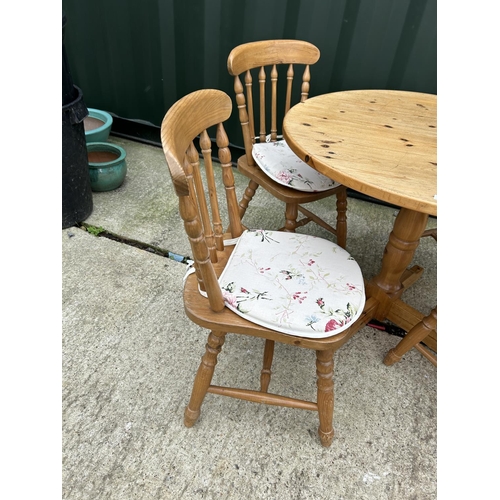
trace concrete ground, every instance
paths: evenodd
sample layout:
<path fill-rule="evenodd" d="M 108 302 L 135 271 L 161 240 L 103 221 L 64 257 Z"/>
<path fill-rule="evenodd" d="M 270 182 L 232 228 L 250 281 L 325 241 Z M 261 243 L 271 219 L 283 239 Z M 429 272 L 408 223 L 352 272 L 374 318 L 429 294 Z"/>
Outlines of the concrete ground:
<path fill-rule="evenodd" d="M 85 222 L 119 237 L 118 241 L 88 233 L 84 228 L 74 227 L 62 230 L 63 438 L 62 495 L 65 500 L 130 499 L 377 499 L 435 499 L 437 495 L 437 443 L 436 368 L 414 349 L 391 368 L 381 363 L 387 351 L 399 342 L 399 338 L 366 326 L 335 354 L 335 435 L 331 448 L 323 449 L 317 436 L 317 413 L 255 404 L 208 394 L 199 420 L 191 430 L 183 426 L 183 414 L 208 333 L 186 320 L 182 304 L 182 280 L 186 270 L 185 264 L 143 248 L 148 245 L 182 257 L 191 254 L 177 209 L 177 203 L 161 148 L 113 137 L 109 139 L 126 149 L 128 170 L 124 184 L 115 191 L 93 194 L 94 210 Z M 396 214 L 393 208 L 348 198 L 348 249 L 359 263 L 367 280 L 378 271 L 380 260 Z M 309 399 L 315 399 L 315 355 L 308 350 L 276 345 L 271 391 Z M 214 384 L 244 384 L 252 389 L 258 382 L 263 344 L 257 339 L 228 335 L 215 372 Z M 436 242 L 430 238 L 423 238 L 413 261 L 425 268 L 424 276 L 403 295 L 408 303 L 427 313 L 436 303 Z M 281 222 L 282 206 L 261 189 L 244 219 L 247 226 L 277 228 Z M 332 199 L 316 203 L 316 210 L 331 219 Z M 319 227 L 309 224 L 300 231 L 331 238 Z M 239 195 L 247 181 L 236 174 Z"/>

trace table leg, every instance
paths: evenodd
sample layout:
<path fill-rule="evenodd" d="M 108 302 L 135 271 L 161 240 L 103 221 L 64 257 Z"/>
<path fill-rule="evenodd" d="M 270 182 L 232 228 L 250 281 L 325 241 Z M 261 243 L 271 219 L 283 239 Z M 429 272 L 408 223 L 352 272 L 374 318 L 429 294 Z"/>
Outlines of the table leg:
<path fill-rule="evenodd" d="M 394 225 L 384 252 L 381 269 L 378 275 L 371 279 L 366 288 L 367 297 L 373 297 L 378 300 L 379 304 L 374 317 L 381 322 L 385 320 L 393 302 L 400 297 L 404 290 L 401 278 L 407 267 L 411 262 L 427 223 L 428 215 L 426 214 L 402 208 L 396 218 Z"/>
<path fill-rule="evenodd" d="M 437 307 L 433 309 L 429 315 L 411 329 L 403 339 L 399 342 L 397 346 L 388 352 L 383 363 L 389 366 L 399 361 L 403 355 L 407 353 L 412 347 L 417 347 L 420 342 L 427 337 L 432 330 L 437 330 Z M 424 348 L 418 350 L 437 367 L 437 358 L 428 351 L 423 350 Z"/>

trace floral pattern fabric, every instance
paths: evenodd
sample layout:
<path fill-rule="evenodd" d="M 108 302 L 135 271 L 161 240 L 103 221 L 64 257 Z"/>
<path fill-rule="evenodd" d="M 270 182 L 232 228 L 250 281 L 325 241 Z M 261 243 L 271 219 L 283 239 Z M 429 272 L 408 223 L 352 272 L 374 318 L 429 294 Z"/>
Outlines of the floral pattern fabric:
<path fill-rule="evenodd" d="M 271 178 L 280 184 L 300 191 L 311 192 L 316 192 L 328 190 L 339 185 L 339 184 L 320 173 L 308 165 L 295 155 L 284 139 L 274 142 L 267 142 L 257 143 L 253 145 L 252 156 L 261 169 Z"/>
<path fill-rule="evenodd" d="M 227 265 L 219 279 L 226 306 L 237 314 L 250 321 L 280 332 L 308 338 L 322 338 L 338 334 L 350 326 L 361 314 L 365 303 L 365 295 L 363 277 L 357 262 L 342 248 L 330 241 L 309 235 L 276 231 L 248 230 L 241 235 Z"/>

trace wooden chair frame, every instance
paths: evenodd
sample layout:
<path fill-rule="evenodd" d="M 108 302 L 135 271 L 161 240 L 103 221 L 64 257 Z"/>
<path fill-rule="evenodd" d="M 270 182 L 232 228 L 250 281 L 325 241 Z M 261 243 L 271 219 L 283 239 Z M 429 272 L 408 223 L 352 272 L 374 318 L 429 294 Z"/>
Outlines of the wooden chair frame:
<path fill-rule="evenodd" d="M 304 102 L 309 97 L 310 83 L 310 66 L 319 61 L 320 51 L 312 44 L 298 40 L 269 40 L 248 43 L 238 46 L 231 51 L 227 63 L 229 74 L 234 77 L 234 89 L 245 149 L 245 154 L 238 159 L 238 170 L 250 179 L 249 183 L 239 204 L 241 217 L 243 217 L 258 187 L 261 186 L 275 197 L 285 203 L 285 225 L 280 229 L 292 232 L 299 227 L 313 221 L 336 236 L 338 245 L 345 248 L 347 233 L 347 189 L 341 185 L 322 192 L 302 192 L 279 184 L 266 175 L 256 164 L 252 156 L 252 146 L 257 142 L 274 141 L 278 140 L 278 66 L 287 65 L 286 75 L 285 115 L 293 104 L 292 93 L 296 65 L 304 66 L 300 91 L 300 102 Z M 334 227 L 302 205 L 336 195 L 336 226 Z M 257 105 L 255 105 L 252 70 L 258 69 Z M 268 74 L 271 82 L 271 98 L 267 99 L 268 78 Z M 265 119 L 270 105 L 270 127 Z M 298 221 L 299 212 L 306 216 Z M 258 109 L 258 121 L 254 111 L 254 107 Z"/>
<path fill-rule="evenodd" d="M 223 296 L 217 279 L 227 262 L 233 247 L 224 245 L 224 241 L 240 236 L 243 230 L 235 189 L 228 140 L 222 123 L 229 118 L 232 109 L 231 100 L 223 91 L 206 89 L 191 93 L 173 105 L 164 118 L 161 128 L 161 136 L 163 148 L 175 191 L 179 199 L 179 209 L 192 249 L 196 272 L 186 279 L 183 297 L 185 311 L 189 319 L 210 332 L 204 353 L 195 378 L 190 400 L 186 408 L 184 422 L 187 427 L 192 427 L 200 415 L 201 406 L 207 393 L 217 394 L 259 403 L 317 411 L 319 416 L 319 437 L 323 446 L 329 446 L 333 438 L 333 354 L 374 316 L 375 300 L 368 300 L 361 316 L 351 327 L 334 336 L 320 339 L 305 338 L 281 333 L 255 324 L 239 316 L 224 306 Z M 268 392 L 275 341 L 290 345 L 316 350 L 317 402 L 301 400 Z M 218 356 L 228 333 L 255 336 L 265 340 L 260 383 L 260 390 L 219 386 L 211 383 Z M 227 206 L 230 233 L 223 234 L 223 226 L 216 190 L 214 175 L 217 168 L 212 165 L 211 143 L 206 130 L 215 125 L 217 129 L 216 140 Z M 199 135 L 207 180 L 205 189 L 200 171 L 199 154 L 191 141 Z"/>

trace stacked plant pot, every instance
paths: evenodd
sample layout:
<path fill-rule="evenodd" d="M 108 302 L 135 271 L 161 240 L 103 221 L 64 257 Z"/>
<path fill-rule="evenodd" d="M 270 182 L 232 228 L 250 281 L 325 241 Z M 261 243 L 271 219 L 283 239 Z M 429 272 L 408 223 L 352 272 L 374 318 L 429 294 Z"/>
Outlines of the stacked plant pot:
<path fill-rule="evenodd" d="M 90 179 L 92 191 L 97 192 L 114 190 L 121 186 L 125 178 L 127 170 L 125 150 L 121 147 L 108 141 L 113 119 L 111 115 L 105 111 L 93 108 L 89 108 L 89 115 L 84 119 L 84 124 L 87 147 Z"/>

